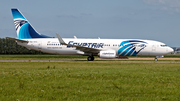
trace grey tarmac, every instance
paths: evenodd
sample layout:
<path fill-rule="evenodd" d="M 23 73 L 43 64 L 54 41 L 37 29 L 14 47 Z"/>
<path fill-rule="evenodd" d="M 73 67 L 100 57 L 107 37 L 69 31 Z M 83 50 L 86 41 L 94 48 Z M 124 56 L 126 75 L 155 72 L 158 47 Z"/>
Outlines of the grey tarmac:
<path fill-rule="evenodd" d="M 180 61 L 155 61 L 157 62 L 153 61 L 128 61 L 130 60 L 126 61 L 89 61 L 83 60 L 85 61 L 81 60 L 0 60 L 0 62 L 103 62 L 101 63 L 106 62 L 116 62 L 120 63 L 118 62 L 123 63 L 180 63 Z"/>

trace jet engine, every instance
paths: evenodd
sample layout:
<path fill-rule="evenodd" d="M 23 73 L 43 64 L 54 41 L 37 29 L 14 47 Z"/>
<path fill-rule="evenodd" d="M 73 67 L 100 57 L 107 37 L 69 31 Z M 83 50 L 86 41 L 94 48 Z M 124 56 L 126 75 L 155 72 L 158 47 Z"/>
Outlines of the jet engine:
<path fill-rule="evenodd" d="M 116 58 L 116 52 L 112 50 L 113 51 L 100 51 L 99 57 L 101 58 L 105 58 L 109 59 Z"/>

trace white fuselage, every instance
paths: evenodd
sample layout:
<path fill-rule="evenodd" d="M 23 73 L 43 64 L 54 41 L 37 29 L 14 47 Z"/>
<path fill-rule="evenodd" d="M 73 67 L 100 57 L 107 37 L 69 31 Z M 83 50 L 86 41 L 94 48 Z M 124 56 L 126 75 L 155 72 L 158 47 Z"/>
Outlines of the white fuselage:
<path fill-rule="evenodd" d="M 173 49 L 165 45 L 164 43 L 156 41 L 150 40 L 132 39 L 77 39 L 63 38 L 63 39 L 67 44 L 80 46 L 85 47 L 98 49 L 101 51 L 110 51 L 112 50 L 116 52 L 116 56 L 118 57 L 119 56 L 160 56 L 173 52 Z M 70 47 L 65 45 L 61 45 L 58 40 L 57 38 L 39 38 L 35 39 L 22 39 L 28 41 L 28 43 L 17 42 L 18 44 L 23 46 L 29 49 L 31 49 L 44 52 L 47 53 L 55 54 L 70 55 L 87 55 L 84 52 L 79 50 L 75 47 Z M 94 54 L 97 55 L 99 54 Z"/>
<path fill-rule="evenodd" d="M 161 57 L 166 54 L 173 52 L 173 49 L 169 47 L 163 43 L 156 41 L 151 40 L 131 39 L 81 39 L 77 38 L 71 39 L 64 38 L 62 39 L 60 35 L 56 33 L 57 38 L 52 38 L 38 33 L 32 26 L 26 18 L 22 15 L 18 9 L 14 8 L 12 9 L 11 9 L 14 21 L 15 27 L 17 34 L 17 38 L 14 38 L 6 37 L 13 40 L 16 40 L 18 44 L 23 46 L 29 49 L 40 51 L 47 53 L 55 54 L 70 55 L 81 55 L 90 56 L 86 59 L 89 61 L 93 61 L 94 60 L 94 56 L 98 56 L 101 58 L 117 58 L 120 56 L 156 56 L 155 61 L 157 60 L 157 57 Z"/>

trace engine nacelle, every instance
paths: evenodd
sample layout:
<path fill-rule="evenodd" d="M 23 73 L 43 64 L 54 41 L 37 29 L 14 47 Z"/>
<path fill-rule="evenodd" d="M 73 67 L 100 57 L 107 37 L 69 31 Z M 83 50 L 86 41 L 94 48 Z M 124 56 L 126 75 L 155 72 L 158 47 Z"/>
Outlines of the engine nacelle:
<path fill-rule="evenodd" d="M 100 51 L 99 57 L 101 58 L 105 58 L 109 59 L 112 58 L 110 59 L 115 58 L 116 58 L 116 52 L 114 51 Z"/>

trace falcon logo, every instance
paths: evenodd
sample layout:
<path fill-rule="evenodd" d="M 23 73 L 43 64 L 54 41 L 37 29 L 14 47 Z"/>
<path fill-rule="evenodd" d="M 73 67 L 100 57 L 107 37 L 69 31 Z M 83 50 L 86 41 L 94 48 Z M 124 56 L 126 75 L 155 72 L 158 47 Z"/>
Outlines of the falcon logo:
<path fill-rule="evenodd" d="M 133 40 L 129 40 L 121 42 L 120 46 L 119 44 L 120 49 L 118 50 L 118 54 L 121 56 L 136 56 L 141 50 L 145 48 L 147 43 L 143 41 Z"/>
<path fill-rule="evenodd" d="M 22 19 L 16 19 L 14 20 L 15 26 L 16 31 L 17 30 L 21 28 L 21 26 L 25 24 L 26 23 L 28 22 Z"/>

